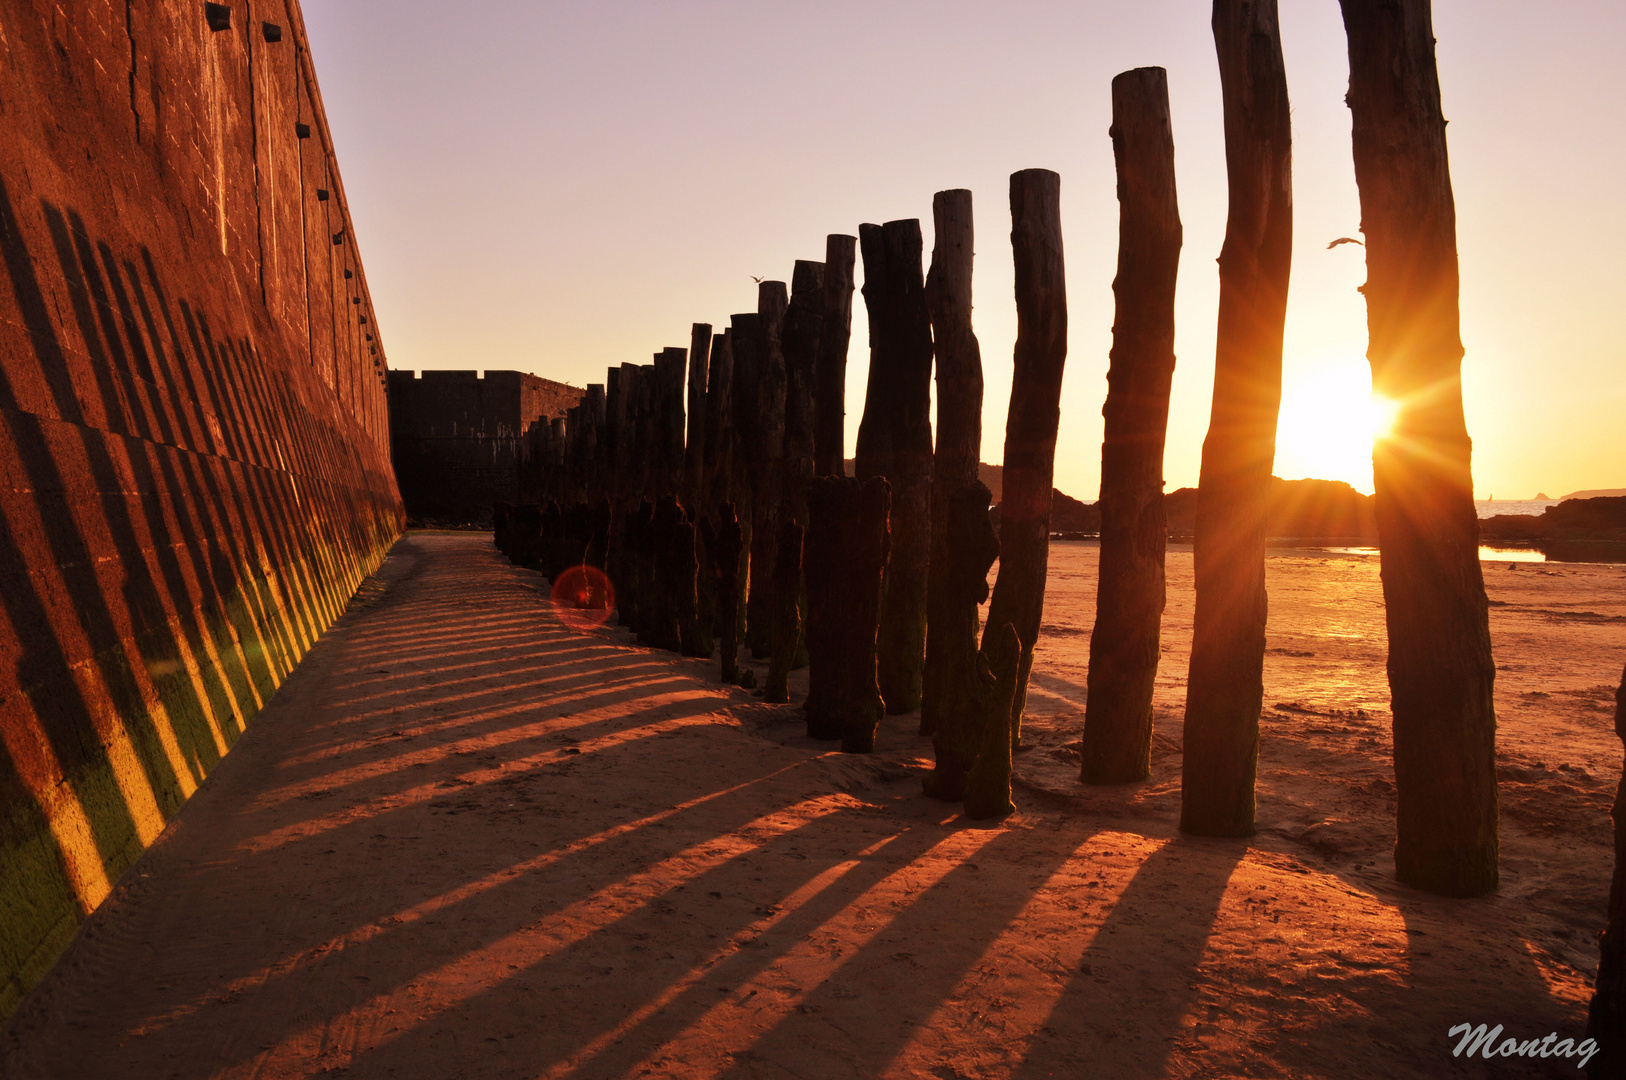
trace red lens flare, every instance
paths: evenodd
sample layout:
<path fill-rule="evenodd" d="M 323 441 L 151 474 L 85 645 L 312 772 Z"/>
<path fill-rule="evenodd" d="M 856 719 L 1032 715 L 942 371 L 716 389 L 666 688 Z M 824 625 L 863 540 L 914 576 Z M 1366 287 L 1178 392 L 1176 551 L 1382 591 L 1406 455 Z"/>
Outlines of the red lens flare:
<path fill-rule="evenodd" d="M 556 612 L 563 623 L 574 630 L 592 630 L 604 624 L 615 604 L 615 593 L 609 578 L 601 569 L 588 565 L 576 565 L 562 572 L 553 582 L 551 598 Z"/>

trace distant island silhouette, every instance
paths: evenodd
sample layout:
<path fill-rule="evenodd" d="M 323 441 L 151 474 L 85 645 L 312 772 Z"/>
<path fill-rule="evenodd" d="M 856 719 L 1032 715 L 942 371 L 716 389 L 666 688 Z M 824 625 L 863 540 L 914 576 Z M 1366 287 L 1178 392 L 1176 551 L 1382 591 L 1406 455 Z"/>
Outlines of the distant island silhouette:
<path fill-rule="evenodd" d="M 1555 501 L 1539 492 L 1533 501 L 1558 502 L 1540 515 L 1499 515 L 1481 520 L 1481 539 L 1485 544 L 1532 546 L 1546 551 L 1551 558 L 1617 562 L 1626 557 L 1626 488 L 1577 491 Z M 1373 496 L 1364 495 L 1345 482 L 1315 479 L 1286 480 L 1273 476 L 1266 529 L 1268 538 L 1278 541 L 1309 541 L 1320 544 L 1371 545 L 1377 541 Z M 1053 488 L 1052 535 L 1068 539 L 1088 539 L 1100 535 L 1101 516 L 1098 502 L 1084 502 Z M 1194 530 L 1198 489 L 1185 486 L 1164 495 L 1169 541 L 1190 543 Z M 981 462 L 978 476 L 991 492 L 996 525 L 1002 493 L 1003 466 Z M 853 474 L 853 459 L 845 460 L 846 472 Z"/>

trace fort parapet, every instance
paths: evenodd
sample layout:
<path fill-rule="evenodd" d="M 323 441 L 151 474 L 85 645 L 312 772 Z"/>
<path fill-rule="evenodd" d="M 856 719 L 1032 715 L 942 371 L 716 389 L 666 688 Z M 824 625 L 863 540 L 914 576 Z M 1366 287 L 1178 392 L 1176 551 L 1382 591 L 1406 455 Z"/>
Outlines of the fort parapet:
<path fill-rule="evenodd" d="M 403 515 L 389 458 L 383 350 L 296 0 L 160 1 L 118 6 L 17 0 L 0 8 L 0 609 L 0 1018 L 8 1014 L 226 753 L 399 535 Z"/>
<path fill-rule="evenodd" d="M 391 371 L 388 377 L 391 447 L 402 497 L 409 519 L 427 524 L 490 524 L 493 503 L 517 501 L 523 435 L 532 423 L 563 418 L 584 396 L 580 389 L 517 371 L 442 370 L 421 372 Z"/>

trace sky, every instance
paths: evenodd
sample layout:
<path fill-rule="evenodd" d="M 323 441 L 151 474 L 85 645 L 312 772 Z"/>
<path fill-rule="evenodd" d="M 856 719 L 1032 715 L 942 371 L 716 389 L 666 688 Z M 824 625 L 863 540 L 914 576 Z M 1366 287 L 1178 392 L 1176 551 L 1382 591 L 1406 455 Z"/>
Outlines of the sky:
<path fill-rule="evenodd" d="M 1070 324 L 1055 486 L 1086 501 L 1097 495 L 1118 230 L 1110 125 L 1110 78 L 1135 66 L 1167 68 L 1184 241 L 1176 302 L 1176 358 L 1165 463 L 1167 490 L 1196 484 L 1212 389 L 1217 264 L 1227 214 L 1222 115 L 1208 4 L 1187 0 L 962 3 L 836 2 L 545 3 L 528 0 L 304 0 L 304 19 L 382 338 L 394 369 L 517 369 L 578 386 L 604 381 L 605 368 L 688 343 L 692 322 L 726 326 L 731 314 L 756 310 L 754 276 L 788 280 L 795 258 L 822 259 L 826 234 L 900 218 L 920 218 L 929 262 L 933 192 L 971 188 L 977 233 L 973 316 L 985 369 L 983 461 L 1001 460 L 1015 329 L 1007 178 L 1030 166 L 1060 173 Z M 1626 4 L 1616 0 L 1435 0 L 1434 23 L 1458 219 L 1464 345 L 1463 384 L 1477 498 L 1517 499 L 1626 485 L 1626 71 Z M 1359 232 L 1359 204 L 1351 160 L 1345 41 L 1336 0 L 1280 0 L 1280 21 L 1293 116 L 1295 231 L 1276 474 L 1343 480 L 1372 491 L 1362 247 L 1327 243 Z M 846 431 L 851 455 L 868 372 L 867 319 L 855 294 Z"/>

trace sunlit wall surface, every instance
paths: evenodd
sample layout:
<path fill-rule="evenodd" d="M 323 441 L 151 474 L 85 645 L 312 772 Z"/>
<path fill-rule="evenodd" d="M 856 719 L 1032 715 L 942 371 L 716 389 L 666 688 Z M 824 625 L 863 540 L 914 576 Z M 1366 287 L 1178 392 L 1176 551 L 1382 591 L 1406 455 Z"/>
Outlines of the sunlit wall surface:
<path fill-rule="evenodd" d="M 236 740 L 398 535 L 402 515 L 388 455 L 382 351 L 295 0 L 215 5 L 176 0 L 124 7 L 19 1 L 0 7 L 0 550 L 0 1017 L 5 1016 Z"/>

